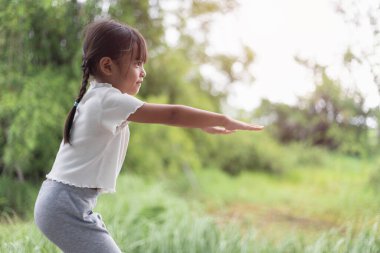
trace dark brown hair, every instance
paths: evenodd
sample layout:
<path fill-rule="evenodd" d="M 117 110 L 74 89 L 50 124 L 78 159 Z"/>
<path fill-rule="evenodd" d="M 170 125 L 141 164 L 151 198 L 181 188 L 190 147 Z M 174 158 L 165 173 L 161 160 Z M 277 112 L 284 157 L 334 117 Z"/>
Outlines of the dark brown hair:
<path fill-rule="evenodd" d="M 70 133 L 77 107 L 86 92 L 90 75 L 95 76 L 97 73 L 98 62 L 104 57 L 109 57 L 113 60 L 118 61 L 124 54 L 137 55 L 139 60 L 146 62 L 148 56 L 146 43 L 142 35 L 135 29 L 127 25 L 111 20 L 100 20 L 91 23 L 86 27 L 83 48 L 83 59 L 81 67 L 83 74 L 81 88 L 73 106 L 67 116 L 64 128 L 64 143 L 70 143 Z"/>

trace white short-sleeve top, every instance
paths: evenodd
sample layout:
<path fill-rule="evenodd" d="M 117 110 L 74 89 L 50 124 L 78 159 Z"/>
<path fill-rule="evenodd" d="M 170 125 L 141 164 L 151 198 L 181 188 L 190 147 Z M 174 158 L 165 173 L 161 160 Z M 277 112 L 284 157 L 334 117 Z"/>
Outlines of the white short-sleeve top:
<path fill-rule="evenodd" d="M 51 171 L 46 177 L 53 180 L 79 187 L 99 188 L 101 192 L 115 192 L 116 180 L 119 174 L 126 155 L 130 135 L 127 118 L 145 103 L 140 100 L 127 94 L 124 94 L 110 84 L 104 83 L 98 83 L 93 81 L 90 85 L 89 89 L 79 104 L 73 121 L 73 125 L 71 131 L 71 145 L 62 141 Z"/>

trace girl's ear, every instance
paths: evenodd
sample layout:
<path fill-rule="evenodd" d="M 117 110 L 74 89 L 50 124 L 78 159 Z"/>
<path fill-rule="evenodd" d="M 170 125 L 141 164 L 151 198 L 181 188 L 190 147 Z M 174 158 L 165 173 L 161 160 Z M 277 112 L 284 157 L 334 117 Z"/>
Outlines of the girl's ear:
<path fill-rule="evenodd" d="M 99 62 L 99 69 L 101 72 L 103 74 L 107 76 L 112 75 L 112 69 L 114 68 L 114 64 L 111 58 L 109 57 L 102 57 Z"/>

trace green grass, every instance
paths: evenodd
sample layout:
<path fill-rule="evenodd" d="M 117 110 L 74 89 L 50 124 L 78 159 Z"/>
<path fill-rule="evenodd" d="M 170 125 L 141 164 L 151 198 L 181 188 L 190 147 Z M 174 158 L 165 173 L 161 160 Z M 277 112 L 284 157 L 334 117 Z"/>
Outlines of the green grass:
<path fill-rule="evenodd" d="M 164 185 L 159 183 L 146 183 L 143 179 L 130 175 L 120 177 L 117 195 L 104 195 L 99 198 L 99 204 L 95 211 L 101 212 L 109 230 L 120 247 L 126 252 L 220 252 L 252 252 L 247 240 L 240 233 L 239 227 L 232 224 L 221 231 L 211 216 L 203 215 L 195 203 L 191 204 L 184 200 L 174 196 L 164 190 Z M 0 252 L 58 252 L 39 232 L 31 222 L 25 222 L 15 221 L 14 224 L 3 224 L 0 229 Z"/>
<path fill-rule="evenodd" d="M 338 156 L 332 156 L 326 163 L 325 168 L 320 169 L 309 167 L 295 168 L 280 176 L 270 176 L 264 173 L 242 173 L 239 177 L 233 178 L 212 170 L 206 171 L 197 176 L 199 187 L 191 194 L 191 188 L 181 191 L 188 196 L 195 196 L 209 208 L 211 213 L 218 216 L 237 217 L 245 222 L 256 227 L 263 227 L 269 236 L 276 234 L 288 236 L 290 230 L 295 230 L 301 233 L 306 231 L 317 236 L 329 229 L 345 230 L 348 226 L 354 229 L 361 227 L 365 223 L 370 227 L 380 219 L 380 203 L 378 193 L 369 184 L 369 178 L 374 169 L 373 162 Z"/>
<path fill-rule="evenodd" d="M 380 252 L 380 203 L 377 192 L 369 185 L 369 177 L 373 173 L 375 161 L 358 160 L 336 155 L 325 158 L 316 165 L 306 163 L 279 175 L 270 175 L 263 173 L 243 173 L 235 177 L 231 177 L 217 170 L 209 169 L 186 174 L 174 178 L 148 179 L 126 173 L 119 178 L 117 194 L 100 195 L 96 211 L 101 213 L 109 231 L 124 252 L 164 253 L 171 252 L 187 252 L 191 253 L 218 252 L 234 253 L 239 252 L 303 252 L 339 252 Z M 12 219 L 0 224 L 0 252 L 59 252 L 36 228 L 31 221 Z"/>

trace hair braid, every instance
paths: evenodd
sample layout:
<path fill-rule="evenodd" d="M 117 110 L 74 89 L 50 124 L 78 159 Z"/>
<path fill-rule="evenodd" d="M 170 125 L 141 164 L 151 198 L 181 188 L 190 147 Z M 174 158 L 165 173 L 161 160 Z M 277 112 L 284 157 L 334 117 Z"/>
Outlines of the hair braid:
<path fill-rule="evenodd" d="M 84 58 L 81 66 L 83 74 L 81 87 L 78 95 L 73 106 L 70 111 L 66 119 L 64 130 L 64 143 L 70 143 L 70 133 L 72 126 L 73 121 L 76 111 L 78 105 L 82 99 L 87 90 L 88 80 L 90 76 L 90 70 L 86 59 Z"/>

